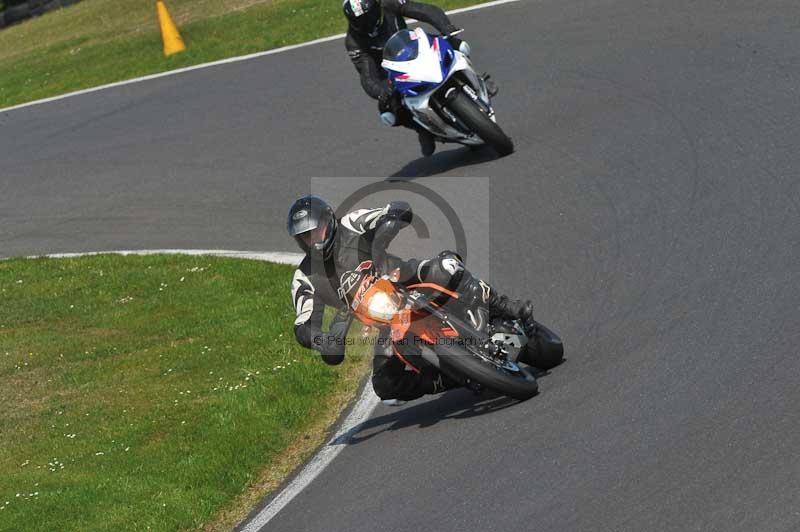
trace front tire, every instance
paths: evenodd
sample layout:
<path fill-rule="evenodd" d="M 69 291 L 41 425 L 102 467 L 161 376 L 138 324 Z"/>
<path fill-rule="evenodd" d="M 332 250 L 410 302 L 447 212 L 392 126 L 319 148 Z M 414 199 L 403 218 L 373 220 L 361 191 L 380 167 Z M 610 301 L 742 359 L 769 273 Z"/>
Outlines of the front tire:
<path fill-rule="evenodd" d="M 561 364 L 564 360 L 564 353 L 563 344 L 560 337 L 555 333 L 543 325 L 537 322 L 536 325 L 536 332 L 525 347 L 525 351 L 521 357 L 521 360 L 541 370 L 549 370 Z"/>
<path fill-rule="evenodd" d="M 489 145 L 501 156 L 505 156 L 511 154 L 514 150 L 513 142 L 502 130 L 478 105 L 463 92 L 457 92 L 448 102 L 447 106 L 467 127 L 481 138 L 485 143 Z"/>
<path fill-rule="evenodd" d="M 502 369 L 464 349 L 451 345 L 437 345 L 434 349 L 439 358 L 440 368 L 446 373 L 455 378 L 462 376 L 479 383 L 489 389 L 501 394 L 523 401 L 535 396 L 538 392 L 538 384 L 535 377 L 527 368 L 520 366 L 518 373 Z"/>

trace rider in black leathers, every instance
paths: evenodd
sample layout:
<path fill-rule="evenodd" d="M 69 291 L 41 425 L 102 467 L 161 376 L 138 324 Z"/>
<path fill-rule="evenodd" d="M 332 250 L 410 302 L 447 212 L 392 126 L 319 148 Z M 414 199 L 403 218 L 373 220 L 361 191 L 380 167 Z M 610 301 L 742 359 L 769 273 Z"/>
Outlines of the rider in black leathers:
<path fill-rule="evenodd" d="M 291 291 L 296 313 L 294 330 L 297 341 L 306 348 L 318 350 L 327 364 L 340 364 L 344 358 L 347 322 L 340 311 L 327 333 L 321 329 L 325 305 L 343 311 L 347 308 L 339 292 L 339 281 L 346 272 L 356 270 L 361 263 L 372 258 L 374 245 L 386 247 L 399 230 L 410 223 L 413 215 L 410 205 L 404 202 L 393 202 L 382 208 L 357 210 L 337 219 L 332 208 L 318 196 L 304 196 L 296 201 L 289 211 L 287 229 L 307 255 L 294 274 Z M 526 329 L 534 323 L 530 302 L 521 302 L 499 295 L 486 283 L 472 276 L 465 268 L 459 256 L 447 250 L 434 258 L 403 260 L 387 254 L 388 270 L 399 269 L 401 283 L 432 282 L 457 291 L 461 300 L 468 304 L 485 308 L 489 315 L 521 320 Z M 418 371 L 411 371 L 399 357 L 393 356 L 390 342 L 378 342 L 375 349 L 372 383 L 376 394 L 382 399 L 412 400 L 427 394 L 438 393 L 457 385 L 432 366 L 427 366 Z"/>
<path fill-rule="evenodd" d="M 407 27 L 404 17 L 409 17 L 430 24 L 442 35 L 448 37 L 453 47 L 469 55 L 469 46 L 463 41 L 453 36 L 463 31 L 453 24 L 442 10 L 435 6 L 407 0 L 345 0 L 343 4 L 344 13 L 348 21 L 348 29 L 345 40 L 345 46 L 350 57 L 359 74 L 363 89 L 371 97 L 379 101 L 379 112 L 392 112 L 396 118 L 394 125 L 401 125 L 417 130 L 423 155 L 430 156 L 435 150 L 434 139 L 430 132 L 420 127 L 412 120 L 409 112 L 401 106 L 399 96 L 387 82 L 387 74 L 381 66 L 383 48 L 389 38 L 396 32 Z"/>

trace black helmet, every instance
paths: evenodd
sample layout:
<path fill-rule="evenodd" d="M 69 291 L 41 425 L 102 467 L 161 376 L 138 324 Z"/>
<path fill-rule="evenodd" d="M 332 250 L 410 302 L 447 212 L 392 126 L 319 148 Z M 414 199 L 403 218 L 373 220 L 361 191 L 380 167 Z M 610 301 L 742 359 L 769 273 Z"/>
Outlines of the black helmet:
<path fill-rule="evenodd" d="M 344 13 L 349 22 L 350 28 L 355 32 L 373 37 L 377 34 L 379 28 L 383 20 L 383 11 L 379 0 L 344 0 L 343 5 Z"/>
<path fill-rule="evenodd" d="M 296 200 L 289 210 L 287 224 L 287 231 L 295 239 L 306 254 L 316 253 L 328 259 L 333 249 L 333 242 L 338 223 L 332 207 L 320 197 L 313 195 L 307 195 Z"/>

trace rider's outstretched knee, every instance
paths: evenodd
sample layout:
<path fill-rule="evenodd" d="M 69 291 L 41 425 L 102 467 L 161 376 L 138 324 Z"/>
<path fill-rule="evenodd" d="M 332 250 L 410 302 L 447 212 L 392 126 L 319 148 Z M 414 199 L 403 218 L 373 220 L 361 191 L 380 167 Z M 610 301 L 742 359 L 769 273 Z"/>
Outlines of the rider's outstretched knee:
<path fill-rule="evenodd" d="M 444 287 L 453 290 L 457 290 L 464 276 L 466 271 L 462 258 L 456 253 L 452 251 L 447 250 L 442 252 L 434 258 L 421 262 L 418 271 L 418 276 L 421 281 L 437 284 Z"/>

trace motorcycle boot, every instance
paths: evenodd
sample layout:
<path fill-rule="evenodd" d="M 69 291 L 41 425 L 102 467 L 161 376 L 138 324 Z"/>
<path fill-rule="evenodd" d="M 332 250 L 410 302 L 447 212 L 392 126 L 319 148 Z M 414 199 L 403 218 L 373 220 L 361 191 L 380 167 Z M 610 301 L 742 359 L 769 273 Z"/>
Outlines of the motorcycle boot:
<path fill-rule="evenodd" d="M 498 94 L 499 90 L 495 82 L 488 73 L 484 73 L 480 76 L 483 81 L 486 87 L 488 95 L 493 98 Z"/>
<path fill-rule="evenodd" d="M 526 334 L 530 336 L 535 330 L 536 324 L 534 320 L 532 303 L 528 300 L 523 301 L 514 299 L 498 294 L 496 290 L 484 281 L 476 278 L 465 272 L 459 288 L 460 295 L 468 306 L 478 305 L 486 309 L 490 317 L 496 317 L 519 320 Z"/>
<path fill-rule="evenodd" d="M 418 136 L 422 154 L 423 156 L 428 157 L 432 155 L 435 151 L 436 147 L 434 138 L 432 134 L 426 130 L 420 128 L 418 131 Z"/>

